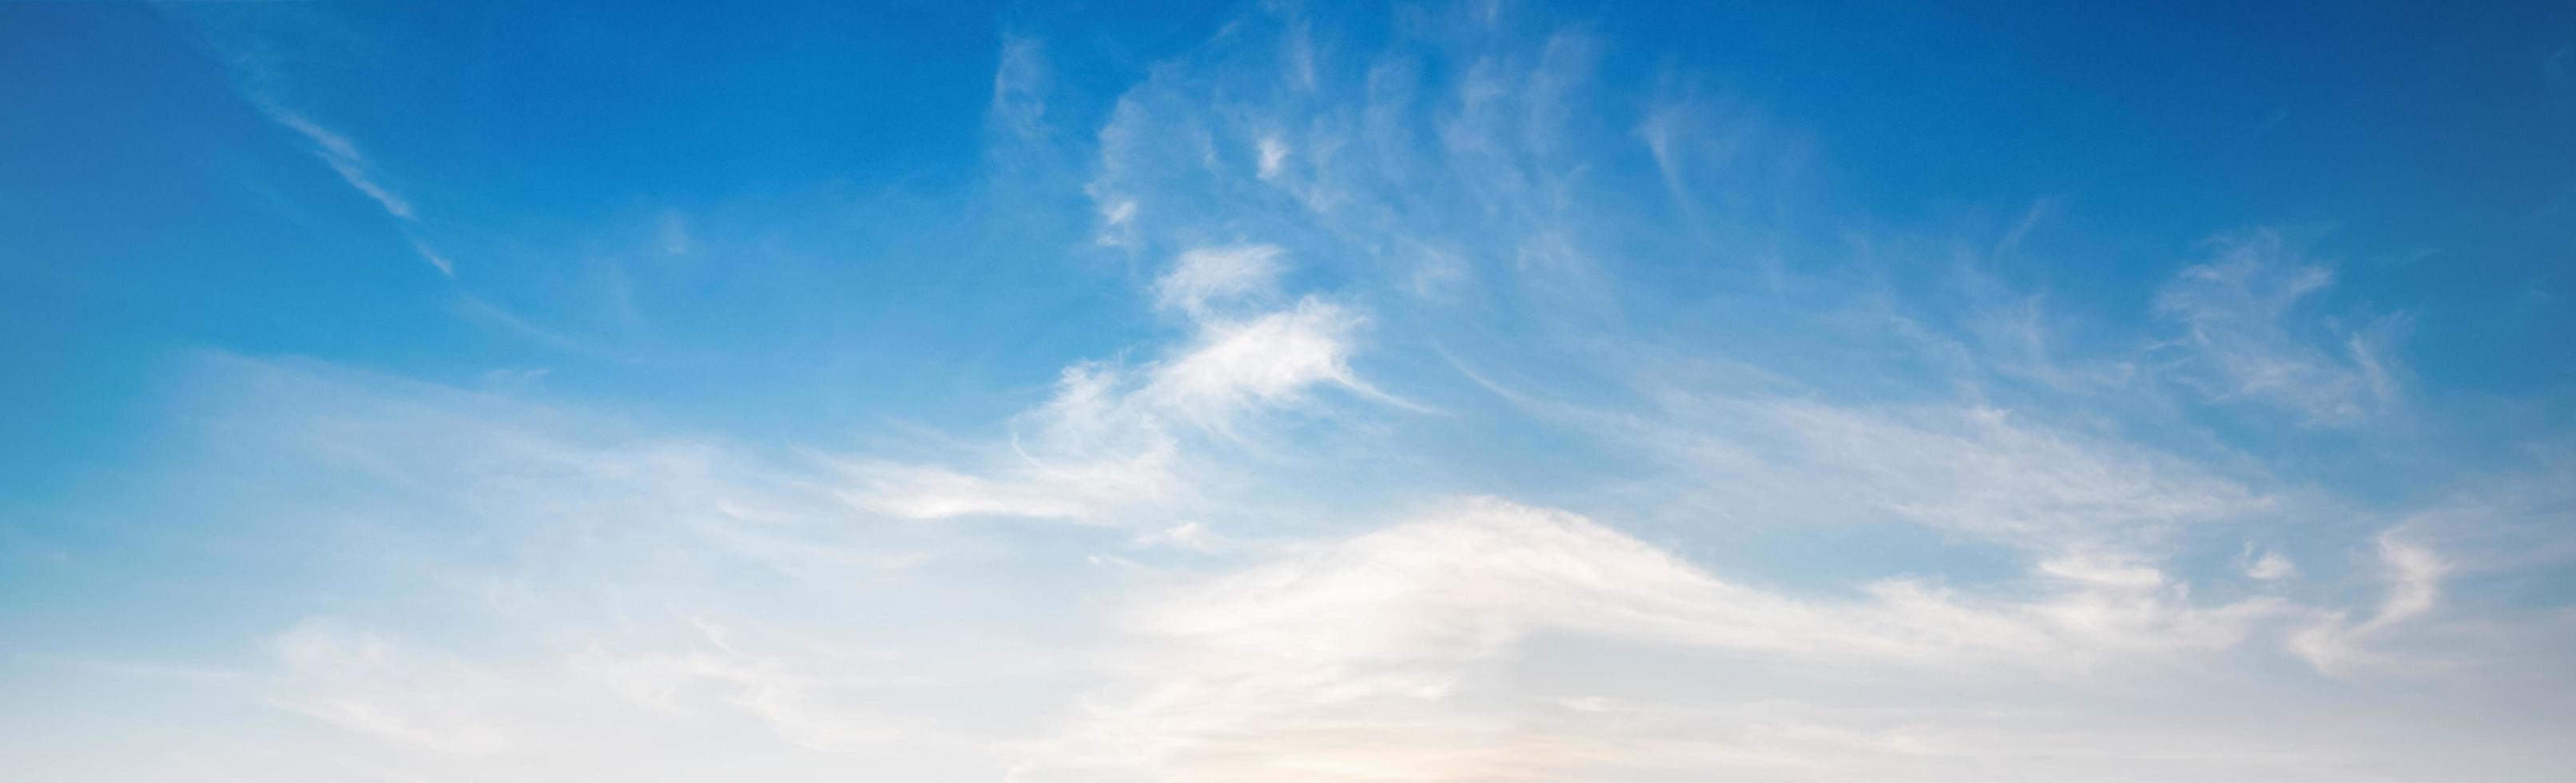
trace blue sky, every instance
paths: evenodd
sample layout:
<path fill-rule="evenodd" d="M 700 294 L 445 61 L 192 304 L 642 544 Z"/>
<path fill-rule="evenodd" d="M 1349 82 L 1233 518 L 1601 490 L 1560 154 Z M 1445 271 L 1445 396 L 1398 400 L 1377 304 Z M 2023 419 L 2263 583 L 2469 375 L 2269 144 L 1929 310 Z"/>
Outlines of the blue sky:
<path fill-rule="evenodd" d="M 0 586 L 0 777 L 51 780 L 907 779 L 911 780 L 2554 779 L 2576 772 L 2561 739 L 2576 723 L 2576 362 L 2576 12 L 2550 6 L 1871 4 L 795 4 L 715 6 L 45 3 L 0 7 L 0 16 Z"/>

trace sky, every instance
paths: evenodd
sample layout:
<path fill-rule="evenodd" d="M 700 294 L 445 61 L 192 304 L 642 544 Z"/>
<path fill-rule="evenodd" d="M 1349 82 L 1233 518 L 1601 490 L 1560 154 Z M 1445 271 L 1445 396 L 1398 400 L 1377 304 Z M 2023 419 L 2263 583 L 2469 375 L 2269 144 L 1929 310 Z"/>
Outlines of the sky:
<path fill-rule="evenodd" d="M 2576 6 L 2546 3 L 950 3 L 10 3 L 0 16 L 0 779 L 39 781 L 917 780 L 921 781 L 2566 780 L 2576 769 L 2576 216 Z"/>

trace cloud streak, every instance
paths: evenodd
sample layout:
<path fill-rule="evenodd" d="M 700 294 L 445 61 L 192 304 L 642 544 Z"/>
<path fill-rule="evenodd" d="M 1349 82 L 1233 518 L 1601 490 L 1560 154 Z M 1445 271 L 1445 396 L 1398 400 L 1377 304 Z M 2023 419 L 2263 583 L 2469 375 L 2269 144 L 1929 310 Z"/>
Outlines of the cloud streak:
<path fill-rule="evenodd" d="M 355 143 L 344 135 L 322 126 L 268 98 L 262 97 L 254 100 L 273 122 L 298 134 L 310 145 L 313 153 L 351 187 L 379 205 L 385 213 L 402 225 L 407 236 L 416 232 L 419 223 L 412 202 L 379 181 L 380 176 Z M 454 277 L 454 264 L 416 236 L 408 236 L 411 247 L 418 256 L 448 277 Z"/>
<path fill-rule="evenodd" d="M 2158 293 L 2156 311 L 2184 330 L 2176 345 L 2188 352 L 2178 367 L 2178 378 L 2216 402 L 2252 401 L 2288 411 L 2308 426 L 2345 426 L 2391 410 L 2400 399 L 2399 368 L 2389 356 L 2391 343 L 2404 331 L 2405 318 L 2394 315 L 2351 327 L 2335 321 L 2301 322 L 2299 304 L 2331 286 L 2335 277 L 2329 268 L 2306 261 L 2276 232 L 2258 232 L 2216 240 L 2216 258 L 2184 269 Z M 2328 338 L 2320 341 L 2310 334 L 2321 324 Z"/>

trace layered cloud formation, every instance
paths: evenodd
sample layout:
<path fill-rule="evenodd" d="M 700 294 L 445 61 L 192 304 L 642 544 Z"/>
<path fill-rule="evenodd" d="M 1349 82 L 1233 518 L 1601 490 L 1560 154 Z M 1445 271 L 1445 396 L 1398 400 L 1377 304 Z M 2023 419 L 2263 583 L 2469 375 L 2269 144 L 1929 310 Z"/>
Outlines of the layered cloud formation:
<path fill-rule="evenodd" d="M 171 567 L 141 601 L 231 603 L 219 623 L 176 622 L 175 641 L 17 659 L 81 684 L 66 695 L 172 717 L 64 740 L 54 751 L 0 740 L 31 779 L 847 779 L 1077 781 L 2546 778 L 2576 770 L 2565 585 L 2576 472 L 2562 431 L 2462 445 L 2408 357 L 2409 303 L 2327 299 L 2337 268 L 2288 230 L 2220 226 L 2141 289 L 2071 305 L 2012 269 L 2047 202 L 2001 230 L 1904 228 L 1841 208 L 1808 166 L 1833 151 L 1678 64 L 1643 90 L 1599 79 L 1622 44 L 1602 33 L 1505 6 L 1401 8 L 1377 30 L 1299 7 L 1254 9 L 1109 94 L 1082 94 L 1038 34 L 1004 36 L 985 116 L 983 205 L 1076 224 L 1058 260 L 1116 279 L 1124 342 L 1024 374 L 999 417 L 878 437 L 743 438 L 493 376 L 479 384 L 425 381 L 321 361 L 209 349 L 170 363 L 175 404 L 153 462 L 77 513 L 120 541 L 63 557 Z M 261 108 L 412 232 L 442 215 L 394 195 L 350 140 L 262 96 Z M 231 600 L 172 598 L 237 575 L 252 585 Z M 699 244 L 684 226 L 658 234 L 671 256 Z M 103 763 L 80 758 L 111 746 L 148 750 Z"/>

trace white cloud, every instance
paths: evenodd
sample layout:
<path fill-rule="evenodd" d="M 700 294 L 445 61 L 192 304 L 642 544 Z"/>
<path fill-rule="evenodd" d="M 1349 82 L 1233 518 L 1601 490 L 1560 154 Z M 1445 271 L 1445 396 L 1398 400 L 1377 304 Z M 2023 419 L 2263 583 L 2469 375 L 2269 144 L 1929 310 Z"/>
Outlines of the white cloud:
<path fill-rule="evenodd" d="M 407 221 L 413 219 L 413 208 L 407 200 L 376 182 L 365 158 L 348 138 L 314 123 L 299 114 L 271 106 L 267 108 L 271 119 L 303 136 L 314 145 L 316 154 L 351 186 L 375 201 L 394 217 Z"/>
<path fill-rule="evenodd" d="M 688 217 L 677 209 L 665 209 L 657 216 L 655 233 L 660 252 L 666 255 L 680 256 L 690 254 L 694 245 Z"/>
<path fill-rule="evenodd" d="M 1185 445 L 1211 437 L 1232 442 L 1242 438 L 1241 425 L 1265 412 L 1305 406 L 1313 389 L 1334 386 L 1389 400 L 1363 383 L 1349 366 L 1361 315 L 1312 295 L 1282 309 L 1236 316 L 1219 315 L 1218 307 L 1271 288 L 1279 272 L 1278 248 L 1262 245 L 1203 248 L 1182 254 L 1174 270 L 1154 284 L 1162 305 L 1189 313 L 1195 333 L 1163 359 L 1129 370 L 1089 362 L 1066 369 L 1052 399 L 1020 417 L 1011 450 L 984 470 L 970 471 L 878 460 L 848 466 L 860 485 L 849 497 L 871 510 L 920 520 L 961 516 L 1014 516 L 1099 521 L 1123 507 L 1169 501 L 1191 493 L 1207 475 L 1183 476 Z"/>
<path fill-rule="evenodd" d="M 2124 372 L 2059 371 L 2085 344 L 2030 296 L 1982 296 L 1958 324 L 1868 314 L 1866 331 L 1901 322 L 1901 357 L 1850 345 L 1880 336 L 1805 331 L 1801 307 L 1861 290 L 1785 272 L 1794 199 L 1779 197 L 1797 147 L 1766 121 L 1662 84 L 1644 101 L 1609 91 L 1591 72 L 1633 59 L 1585 33 L 1517 34 L 1503 5 L 1401 11 L 1397 43 L 1373 55 L 1272 5 L 1124 93 L 1090 148 L 1049 125 L 1073 118 L 1035 38 L 1005 36 L 986 115 L 996 173 L 1083 191 L 1102 257 L 1173 262 L 1147 291 L 1173 339 L 1071 366 L 999 436 L 942 452 L 795 456 L 526 403 L 306 364 L 217 358 L 222 382 L 187 387 L 218 453 L 161 483 L 180 541 L 214 530 L 287 570 L 264 612 L 308 619 L 277 636 L 259 677 L 256 697 L 334 733 L 275 756 L 359 758 L 387 777 L 494 780 L 629 779 L 837 779 L 855 769 L 910 780 L 1049 780 L 1506 780 L 2528 777 L 2565 767 L 2566 676 L 2548 620 L 2473 602 L 2474 581 L 2564 563 L 2565 470 L 2469 488 L 2432 508 L 2352 500 L 2165 411 Z M 2155 307 L 2179 335 L 2149 374 L 2212 399 L 2285 409 L 2305 424 L 2359 426 L 2401 411 L 2408 374 L 2391 350 L 2399 319 L 2355 327 L 2306 314 L 2333 276 L 2258 233 L 2177 276 Z M 1370 386 L 1455 383 L 1430 355 L 1457 348 L 1566 393 L 1562 404 L 1503 389 L 1518 409 L 1378 420 L 1342 397 L 1397 402 Z M 359 190 L 406 222 L 411 213 L 343 136 L 281 119 Z M 1583 513 L 1482 498 L 1384 520 L 1384 502 L 1503 491 Z M 1637 276 L 1640 255 L 1692 259 L 1687 275 Z M 1023 517 L 1104 525 L 922 524 L 959 517 Z M 1865 256 L 1903 242 L 1830 221 Z M 2351 565 L 2319 553 L 2394 525 Z M 688 227 L 666 214 L 661 249 L 688 255 Z M 1691 225 L 1668 226 L 1651 209 L 1657 183 Z M 470 298 L 467 313 L 526 331 L 528 322 Z M 1333 292 L 1282 290 L 1292 256 L 1300 279 L 1334 280 Z M 1992 253 L 2011 255 L 2043 208 L 2032 207 Z M 2298 544 L 2226 557 L 2237 539 Z M 2125 361 L 2141 326 L 2110 329 Z M 1928 381 L 1901 366 L 1939 353 Z"/>
<path fill-rule="evenodd" d="M 1269 291 L 1275 286 L 1283 270 L 1282 258 L 1286 251 L 1276 245 L 1246 244 L 1240 245 L 1194 248 L 1179 255 L 1173 268 L 1153 284 L 1159 306 L 1181 311 L 1195 317 L 1206 317 L 1209 306 Z"/>
<path fill-rule="evenodd" d="M 1914 582 L 1883 582 L 1852 603 L 1802 600 L 1730 583 L 1637 540 L 1573 515 L 1482 499 L 1393 527 L 1321 545 L 1233 574 L 1169 585 L 1140 600 L 1131 621 L 1139 639 L 1127 682 L 1094 698 L 1082 724 L 1033 748 L 1021 780 L 1534 780 L 1592 776 L 1606 760 L 1689 756 L 1691 740 L 1550 720 L 1555 707 L 1578 695 L 1548 692 L 1549 678 L 1514 666 L 1536 641 L 1553 636 L 1615 640 L 1576 670 L 1576 680 L 1624 669 L 1621 655 L 1671 662 L 1663 649 L 1749 654 L 1775 676 L 1897 668 L 1967 678 L 1982 670 L 2054 677 L 2103 666 L 2151 662 L 2181 650 L 2226 648 L 2246 639 L 2253 623 L 2289 610 L 2272 598 L 2201 609 L 2159 589 L 2162 579 L 2097 566 L 2066 587 L 2021 601 L 1970 598 Z M 1787 774 L 1808 758 L 1732 758 L 1761 776 Z"/>
<path fill-rule="evenodd" d="M 255 97 L 254 101 L 271 120 L 299 134 L 312 145 L 314 153 L 349 185 L 381 206 L 386 213 L 408 228 L 418 223 L 411 203 L 392 189 L 380 183 L 372 165 L 350 139 L 264 97 Z M 453 263 L 414 236 L 411 240 L 412 249 L 423 259 L 449 278 L 454 276 Z"/>
<path fill-rule="evenodd" d="M 991 479 L 940 468 L 881 462 L 852 464 L 848 472 L 866 488 L 852 496 L 857 504 L 878 512 L 911 519 L 934 519 L 963 516 L 1008 516 L 1068 519 L 1088 518 L 1123 500 L 1161 495 L 1171 482 L 1162 452 L 1150 452 L 1121 463 L 1081 465 L 1074 469 L 1039 468 L 1018 479 Z M 1082 478 L 1104 478 L 1110 480 L 1098 484 Z"/>
<path fill-rule="evenodd" d="M 2245 564 L 2245 574 L 2250 578 L 2267 581 L 2275 581 L 2290 578 L 2297 574 L 2296 565 L 2278 551 L 2266 550 L 2258 557 Z M 2247 554 L 2251 555 L 2250 546 Z"/>
<path fill-rule="evenodd" d="M 1028 437 L 1015 442 L 1008 458 L 983 476 L 944 468 L 877 460 L 853 463 L 845 469 L 860 484 L 849 496 L 861 506 L 904 518 L 933 519 L 962 516 L 1011 516 L 1093 521 L 1127 504 L 1167 499 L 1188 491 L 1173 462 L 1180 445 L 1157 414 L 1136 397 L 1115 369 L 1085 363 L 1065 370 L 1053 398 L 1021 418 Z"/>
<path fill-rule="evenodd" d="M 272 698 L 276 704 L 347 730 L 431 752 L 455 755 L 483 755 L 499 751 L 511 743 L 521 728 L 507 724 L 496 711 L 504 696 L 499 679 L 492 673 L 455 660 L 421 656 L 377 635 L 347 631 L 310 617 L 274 640 L 275 653 L 284 670 L 282 683 Z"/>
<path fill-rule="evenodd" d="M 1266 180 L 1279 176 L 1283 162 L 1291 151 L 1286 143 L 1275 136 L 1264 136 L 1257 141 L 1257 176 Z"/>
<path fill-rule="evenodd" d="M 768 647 L 757 646 L 742 629 L 695 617 L 684 619 L 678 640 L 638 639 L 633 634 L 596 640 L 567 656 L 566 663 L 581 678 L 605 685 L 632 702 L 667 713 L 683 713 L 713 705 L 753 717 L 793 743 L 821 753 L 848 754 L 897 743 L 946 743 L 945 739 L 914 720 L 884 714 L 867 703 L 870 687 L 881 685 L 882 672 L 900 665 L 899 656 L 879 650 L 841 648 L 799 639 L 767 639 Z"/>
<path fill-rule="evenodd" d="M 454 273 L 453 262 L 439 254 L 422 242 L 415 240 L 412 247 L 420 256 L 443 274 L 453 277 Z"/>
<path fill-rule="evenodd" d="M 207 479 L 154 537 L 192 543 L 218 524 L 227 538 L 190 554 L 238 574 L 271 571 L 297 589 L 243 592 L 241 617 L 302 616 L 266 641 L 266 662 L 168 699 L 221 697 L 236 725 L 196 725 L 190 732 L 227 742 L 299 748 L 294 765 L 217 758 L 219 770 L 278 770 L 289 779 L 347 779 L 359 760 L 393 778 L 545 780 L 633 768 L 648 777 L 713 775 L 706 762 L 759 756 L 788 780 L 831 776 L 858 762 L 945 779 L 990 779 L 953 724 L 935 720 L 938 687 L 966 688 L 1048 665 L 1015 637 L 1050 599 L 1044 590 L 1004 585 L 1012 600 L 983 612 L 944 610 L 993 585 L 971 576 L 966 588 L 931 574 L 970 547 L 940 529 L 856 513 L 838 501 L 839 475 L 817 461 L 776 461 L 722 442 L 639 434 L 631 422 L 308 363 L 204 356 L 182 381 L 218 436 L 188 475 Z M 260 487 L 247 496 L 203 487 Z"/>
<path fill-rule="evenodd" d="M 1447 262 L 1513 258 L 1507 248 L 1527 246 L 1541 287 L 1565 287 L 1592 249 L 1573 230 L 1595 211 L 1581 190 L 1588 167 L 1566 142 L 1568 128 L 1591 120 L 1592 67 L 1604 48 L 1588 35 L 1547 34 L 1528 53 L 1498 42 L 1490 24 L 1464 8 L 1426 9 L 1406 27 L 1406 43 L 1375 53 L 1307 29 L 1295 10 L 1282 7 L 1242 20 L 1224 40 L 1161 70 L 1122 94 L 1098 136 L 1096 173 L 1085 190 L 1094 202 L 1099 243 L 1138 251 L 1244 233 L 1246 226 L 1283 227 L 1271 235 L 1311 262 L 1349 269 L 1362 279 L 1400 268 L 1400 277 L 1464 281 L 1473 277 Z M 1462 248 L 1430 272 L 1375 263 L 1425 245 Z M 1221 153 L 1230 142 L 1250 147 L 1248 156 Z M 1454 61 L 1427 52 L 1451 52 Z"/>
<path fill-rule="evenodd" d="M 2389 349 L 2405 320 L 2387 317 L 2355 329 L 2300 317 L 2299 303 L 2332 285 L 2335 276 L 2329 268 L 2306 261 L 2277 233 L 2265 231 L 2222 238 L 2215 259 L 2183 270 L 2158 293 L 2156 311 L 2185 330 L 2173 344 L 2186 354 L 2174 369 L 2177 378 L 2217 402 L 2251 401 L 2290 410 L 2308 425 L 2347 425 L 2386 412 L 2400 397 Z M 2320 341 L 2309 333 L 2321 330 L 2338 332 L 2332 341 Z"/>
<path fill-rule="evenodd" d="M 2221 680 L 2160 710 L 2227 698 L 2226 662 L 2321 612 L 2277 597 L 2194 599 L 2193 580 L 2115 551 L 2064 552 L 2036 561 L 2026 581 L 1957 587 L 1926 577 L 1879 579 L 1842 594 L 1802 595 L 1715 573 L 1640 539 L 1576 515 L 1493 500 L 1471 500 L 1356 534 L 1218 548 L 1197 519 L 1127 539 L 1128 568 L 1067 585 L 1023 567 L 959 570 L 936 582 L 900 577 L 925 565 L 880 536 L 949 528 L 891 524 L 834 510 L 831 474 L 779 468 L 716 445 L 621 437 L 614 428 L 489 397 L 305 367 L 213 359 L 225 382 L 191 396 L 219 409 L 239 453 L 221 464 L 355 482 L 366 502 L 291 512 L 238 508 L 298 534 L 262 538 L 355 560 L 387 589 L 339 579 L 340 605 L 423 607 L 446 629 L 441 650 L 405 644 L 373 629 L 411 612 L 299 624 L 279 637 L 268 702 L 354 735 L 426 755 L 375 757 L 431 778 L 544 779 L 622 764 L 589 757 L 591 748 L 664 744 L 781 759 L 781 777 L 800 780 L 891 757 L 940 779 L 992 779 L 968 759 L 1017 758 L 1020 780 L 1668 780 L 1678 775 L 1869 777 L 1925 769 L 1924 777 L 2084 777 L 2114 768 L 2198 778 L 2264 770 L 2334 778 L 2330 737 L 2120 723 L 2124 692 Z M 2370 619 L 2291 634 L 2292 651 L 2346 674 L 2433 612 L 2447 561 L 2394 537 L 2380 551 L 2392 585 Z M 1033 438 L 1115 439 L 1136 386 L 1078 367 L 1050 404 L 1028 415 Z M 1035 645 L 1010 640 L 1086 605 L 1116 607 L 1118 622 Z M 1060 544 L 986 532 L 932 550 L 940 558 Z M 970 703 L 1029 721 L 962 720 L 940 705 Z M 2179 757 L 2136 745 L 2143 731 L 2208 752 Z M 1160 552 L 1223 569 L 1206 575 L 1153 558 Z M 1010 676 L 1063 666 L 1051 688 Z M 1025 590 L 993 603 L 960 602 L 993 590 Z"/>
<path fill-rule="evenodd" d="M 1140 547 L 1171 546 L 1194 551 L 1209 551 L 1220 544 L 1218 537 L 1203 524 L 1196 521 L 1189 521 L 1162 530 L 1140 535 L 1135 540 L 1135 544 Z"/>
<path fill-rule="evenodd" d="M 2291 640 L 2291 648 L 2320 670 L 2334 674 L 2348 674 L 2361 667 L 2397 663 L 2386 652 L 2369 646 L 2389 635 L 2397 627 L 2428 614 L 2435 606 L 2448 565 L 2430 550 L 2385 534 L 2378 541 L 2378 553 L 2388 584 L 2387 593 L 2377 611 L 2366 620 L 2351 622 L 2345 612 L 2334 612 L 2329 618 L 2298 633 Z"/>
<path fill-rule="evenodd" d="M 987 114 L 989 121 L 1007 133 L 1028 140 L 1037 140 L 1046 134 L 1047 95 L 1052 88 L 1053 75 L 1047 63 L 1044 42 L 1029 36 L 1005 34 L 991 89 L 990 105 Z"/>
<path fill-rule="evenodd" d="M 2158 558 L 2165 542 L 2188 526 L 2240 519 L 2274 508 L 2275 500 L 2185 460 L 2128 443 L 2056 429 L 2006 410 L 1978 407 L 1925 406 L 1879 410 L 1852 408 L 1793 398 L 1725 399 L 1676 392 L 1664 395 L 1665 418 L 1652 420 L 1592 419 L 1608 436 L 1657 445 L 1681 461 L 1696 485 L 1683 490 L 1714 514 L 1764 525 L 1791 520 L 1831 524 L 1885 518 L 1976 536 L 2038 554 L 2109 553 Z"/>
<path fill-rule="evenodd" d="M 2394 534 L 2404 540 L 2442 553 L 2446 562 L 2460 574 L 2505 574 L 2556 569 L 2576 558 L 2576 535 L 2570 535 L 2566 521 L 2576 517 L 2576 452 L 2564 441 L 2538 443 L 2528 450 L 2533 457 L 2520 467 L 2474 478 L 2446 490 L 2439 499 L 2404 515 Z"/>
<path fill-rule="evenodd" d="M 1241 321 L 1209 323 L 1185 352 L 1154 368 L 1142 397 L 1182 419 L 1212 430 L 1226 430 L 1243 412 L 1259 407 L 1279 407 L 1297 403 L 1309 389 L 1322 384 L 1365 390 L 1348 365 L 1352 349 L 1351 336 L 1362 320 L 1346 308 L 1309 297 L 1290 308 Z"/>
<path fill-rule="evenodd" d="M 2041 562 L 2037 567 L 2040 572 L 2076 583 L 2106 589 L 2149 590 L 2166 586 L 2168 579 L 2159 569 L 2123 558 L 2081 555 L 2069 555 Z"/>

